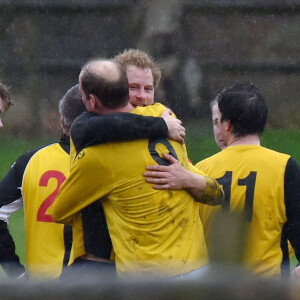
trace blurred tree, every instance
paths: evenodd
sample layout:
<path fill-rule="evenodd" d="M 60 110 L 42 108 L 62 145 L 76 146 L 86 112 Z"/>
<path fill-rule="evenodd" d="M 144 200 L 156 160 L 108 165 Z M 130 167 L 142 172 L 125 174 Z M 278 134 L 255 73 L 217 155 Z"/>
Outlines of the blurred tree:
<path fill-rule="evenodd" d="M 202 75 L 200 67 L 193 52 L 190 42 L 185 39 L 182 24 L 183 1 L 177 0 L 172 0 L 164 1 L 156 0 L 148 1 L 144 0 L 139 2 L 138 12 L 141 14 L 139 19 L 143 21 L 143 26 L 138 43 L 138 47 L 150 53 L 162 68 L 162 77 L 159 89 L 157 90 L 156 99 L 171 107 L 180 118 L 186 119 L 197 114 L 201 109 L 203 102 L 201 97 Z"/>

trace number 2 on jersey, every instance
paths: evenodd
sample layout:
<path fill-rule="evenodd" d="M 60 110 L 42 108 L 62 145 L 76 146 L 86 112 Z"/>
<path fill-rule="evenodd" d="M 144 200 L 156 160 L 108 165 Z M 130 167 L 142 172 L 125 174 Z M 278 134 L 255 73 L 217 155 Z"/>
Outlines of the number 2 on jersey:
<path fill-rule="evenodd" d="M 253 205 L 254 194 L 255 188 L 256 178 L 257 172 L 251 171 L 248 176 L 242 179 L 238 179 L 238 186 L 246 186 L 246 192 L 245 199 L 244 212 L 248 221 L 252 221 Z M 223 189 L 225 194 L 225 202 L 223 205 L 223 209 L 225 210 L 229 210 L 230 208 L 231 193 L 232 181 L 232 171 L 226 171 L 224 175 L 220 178 L 216 178 L 216 179 L 219 183 L 219 184 L 223 185 Z"/>
<path fill-rule="evenodd" d="M 57 195 L 61 185 L 65 180 L 66 179 L 65 175 L 61 172 L 54 170 L 49 170 L 42 175 L 40 179 L 39 186 L 43 186 L 47 187 L 48 185 L 49 180 L 52 178 L 56 179 L 57 183 L 56 189 L 44 200 L 39 208 L 37 215 L 37 221 L 42 222 L 53 222 L 52 216 L 48 214 L 47 213 L 48 208 L 53 204 Z"/>

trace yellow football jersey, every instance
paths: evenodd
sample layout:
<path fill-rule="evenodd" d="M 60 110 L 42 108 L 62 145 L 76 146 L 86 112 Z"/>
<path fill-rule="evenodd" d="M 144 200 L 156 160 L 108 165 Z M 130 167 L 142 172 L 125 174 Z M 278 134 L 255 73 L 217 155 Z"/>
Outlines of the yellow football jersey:
<path fill-rule="evenodd" d="M 189 165 L 185 146 L 173 141 L 164 139 L 156 140 L 141 140 L 129 142 L 119 142 L 93 146 L 86 148 L 72 158 L 70 177 L 65 181 L 53 206 L 52 215 L 58 222 L 70 223 L 81 218 L 72 218 L 81 210 L 98 199 L 104 199 L 102 202 L 115 254 L 117 269 L 119 274 L 134 273 L 141 273 L 147 275 L 173 276 L 191 271 L 205 265 L 208 260 L 202 226 L 199 216 L 198 205 L 186 191 L 164 191 L 154 190 L 151 184 L 146 183 L 143 174 L 147 165 L 156 163 L 163 164 L 167 162 L 161 157 L 163 152 L 172 153 L 188 169 Z M 144 115 L 158 116 L 166 109 L 161 103 L 143 108 L 137 108 L 132 112 Z M 74 229 L 74 242 L 77 234 Z"/>
<path fill-rule="evenodd" d="M 290 156 L 260 146 L 252 145 L 242 145 L 238 146 L 231 146 L 213 156 L 206 159 L 198 163 L 196 167 L 213 177 L 222 185 L 225 193 L 225 202 L 222 209 L 234 212 L 242 212 L 248 222 L 248 230 L 246 236 L 246 244 L 244 257 L 244 261 L 247 268 L 258 274 L 263 274 L 269 276 L 280 274 L 280 267 L 282 260 L 282 253 L 280 245 L 283 226 L 287 221 L 284 197 L 284 179 L 286 166 Z M 210 241 L 211 227 L 214 215 L 222 208 L 218 207 L 213 207 L 200 204 L 200 215 L 203 225 L 206 240 L 208 245 Z"/>
<path fill-rule="evenodd" d="M 24 204 L 26 243 L 26 255 L 27 271 L 29 276 L 37 279 L 46 278 L 54 278 L 59 276 L 62 270 L 65 253 L 64 230 L 64 225 L 54 223 L 49 210 L 54 202 L 60 187 L 70 173 L 70 163 L 69 154 L 65 152 L 59 144 L 55 143 L 39 150 L 30 160 L 25 170 L 22 185 L 22 192 Z"/>

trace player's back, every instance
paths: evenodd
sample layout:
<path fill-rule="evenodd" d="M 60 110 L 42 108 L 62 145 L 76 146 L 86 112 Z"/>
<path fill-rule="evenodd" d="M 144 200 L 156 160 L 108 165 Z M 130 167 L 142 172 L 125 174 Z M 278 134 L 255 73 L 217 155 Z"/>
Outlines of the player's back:
<path fill-rule="evenodd" d="M 146 274 L 157 274 L 169 276 L 185 273 L 198 268 L 207 263 L 207 252 L 203 234 L 203 230 L 198 211 L 198 205 L 186 191 L 162 191 L 154 190 L 151 184 L 147 184 L 143 175 L 147 165 L 167 163 L 161 156 L 163 152 L 172 153 L 185 167 L 189 168 L 185 145 L 165 139 L 159 140 L 140 140 L 129 142 L 121 142 L 90 146 L 73 156 L 71 150 L 71 174 L 61 190 L 53 212 L 56 220 L 66 223 L 72 222 L 72 216 L 95 201 L 105 197 L 102 201 L 111 238 L 116 256 L 116 263 L 119 274 L 129 272 L 140 272 Z M 166 109 L 161 103 L 150 106 L 137 108 L 132 112 L 146 116 L 159 116 Z M 81 235 L 74 232 L 74 237 Z"/>
<path fill-rule="evenodd" d="M 148 165 L 165 162 L 161 157 L 162 152 L 171 152 L 185 167 L 189 167 L 185 146 L 178 143 L 164 139 L 160 140 L 141 140 L 129 142 L 118 142 L 77 148 L 71 137 L 71 169 L 70 175 L 62 186 L 52 211 L 56 221 L 66 224 L 73 224 L 73 234 L 74 240 L 82 240 L 82 231 L 74 229 L 81 228 L 78 213 L 91 204 L 101 199 L 103 204 L 109 230 L 116 257 L 116 263 L 119 274 L 139 272 L 150 275 L 175 276 L 199 268 L 208 262 L 207 252 L 203 234 L 203 230 L 199 215 L 199 209 L 193 198 L 185 191 L 162 191 L 154 190 L 150 184 L 146 183 L 143 175 Z M 146 116 L 159 116 L 166 109 L 161 103 L 150 106 L 137 108 L 132 112 Z M 74 146 L 76 151 L 72 150 Z"/>
<path fill-rule="evenodd" d="M 282 259 L 282 253 L 280 245 L 283 226 L 286 221 L 286 214 L 284 198 L 284 178 L 286 165 L 290 156 L 285 154 L 279 153 L 260 146 L 250 145 L 243 145 L 239 146 L 231 146 L 213 156 L 198 163 L 196 167 L 217 179 L 219 183 L 223 185 L 226 199 L 222 209 L 238 212 L 243 212 L 248 222 L 248 228 L 246 242 L 245 264 L 256 273 L 268 275 L 280 274 L 280 266 Z M 208 242 L 213 216 L 220 208 L 207 207 L 200 204 L 200 215 L 203 222 L 206 239 Z"/>
<path fill-rule="evenodd" d="M 84 156 L 78 160 L 89 160 L 87 168 L 91 170 L 90 175 L 86 178 L 87 182 L 97 182 L 100 194 L 96 192 L 93 196 L 95 199 L 107 194 L 104 200 L 102 201 L 111 238 L 116 256 L 116 262 L 119 273 L 128 272 L 140 272 L 147 274 L 175 275 L 187 272 L 202 266 L 207 262 L 206 248 L 203 235 L 202 225 L 199 218 L 197 205 L 192 197 L 185 191 L 162 191 L 154 190 L 151 184 L 146 183 L 143 174 L 147 165 L 165 162 L 160 156 L 163 152 L 172 152 L 185 167 L 189 167 L 185 147 L 178 143 L 165 140 L 140 140 L 126 143 L 112 143 L 104 145 L 88 147 L 84 151 Z"/>
<path fill-rule="evenodd" d="M 52 217 L 49 213 L 49 209 L 53 203 L 61 185 L 69 174 L 70 167 L 69 154 L 61 147 L 59 143 L 55 143 L 39 150 L 30 160 L 25 170 L 22 185 L 22 192 L 24 203 L 25 222 L 26 244 L 26 257 L 27 269 L 29 276 L 37 279 L 58 277 L 61 272 L 63 265 L 65 253 L 64 230 L 64 225 L 54 223 Z"/>

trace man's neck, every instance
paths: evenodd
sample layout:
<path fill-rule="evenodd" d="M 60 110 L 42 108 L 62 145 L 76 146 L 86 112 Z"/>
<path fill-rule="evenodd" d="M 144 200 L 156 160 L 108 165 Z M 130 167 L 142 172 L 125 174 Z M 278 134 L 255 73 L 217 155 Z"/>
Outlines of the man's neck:
<path fill-rule="evenodd" d="M 248 135 L 240 137 L 232 136 L 231 135 L 227 144 L 229 145 L 227 146 L 242 145 L 260 145 L 260 139 L 258 135 L 254 134 L 252 135 Z"/>

